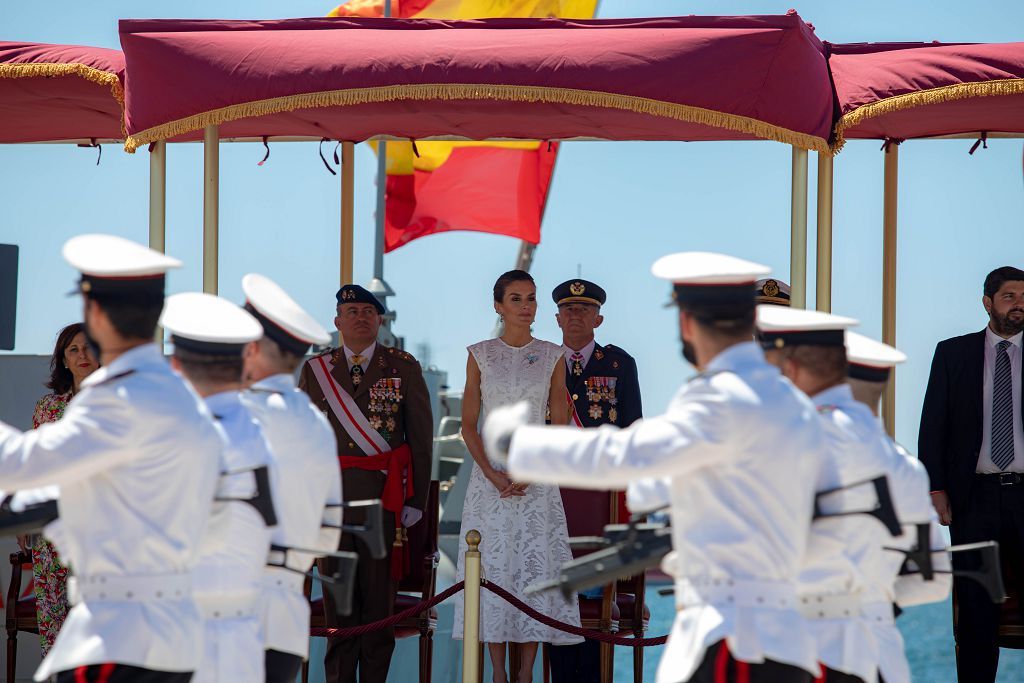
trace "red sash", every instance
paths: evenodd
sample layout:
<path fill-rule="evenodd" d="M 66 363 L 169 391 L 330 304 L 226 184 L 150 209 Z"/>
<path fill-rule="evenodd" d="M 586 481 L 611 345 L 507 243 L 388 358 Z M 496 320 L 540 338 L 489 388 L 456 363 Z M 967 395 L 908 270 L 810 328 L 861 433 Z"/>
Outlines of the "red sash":
<path fill-rule="evenodd" d="M 379 455 L 339 456 L 339 462 L 342 470 L 351 469 L 374 471 L 386 470 L 386 478 L 381 498 L 383 509 L 395 514 L 396 536 L 393 548 L 391 566 L 392 578 L 397 582 L 409 571 L 411 559 L 407 549 L 407 545 L 402 543 L 403 528 L 401 524 L 401 514 L 405 501 L 414 495 L 414 485 L 411 477 L 402 476 L 410 468 L 411 450 L 408 444 L 402 444 L 398 448 Z"/>

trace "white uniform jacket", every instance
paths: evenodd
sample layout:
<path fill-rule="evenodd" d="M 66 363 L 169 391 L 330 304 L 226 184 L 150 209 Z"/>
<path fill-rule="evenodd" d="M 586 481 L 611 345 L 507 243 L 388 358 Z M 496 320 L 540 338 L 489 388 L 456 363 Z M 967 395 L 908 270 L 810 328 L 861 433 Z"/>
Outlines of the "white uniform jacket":
<path fill-rule="evenodd" d="M 941 528 L 930 495 L 930 484 L 927 472 L 920 461 L 898 444 L 894 444 L 901 457 L 894 478 L 906 483 L 901 485 L 907 492 L 907 496 L 896 501 L 896 506 L 901 522 L 908 526 L 904 526 L 904 534 L 891 545 L 907 549 L 915 548 L 917 544 L 916 525 L 928 522 L 930 529 L 930 551 L 945 551 L 949 546 Z M 920 573 L 898 577 L 895 586 L 895 601 L 902 608 L 946 600 L 949 595 L 952 585 L 952 575 L 947 573 L 935 574 L 933 581 L 925 581 Z M 938 571 L 949 572 L 953 568 L 948 552 L 932 552 L 933 568 Z M 889 438 L 882 428 L 883 436 Z"/>
<path fill-rule="evenodd" d="M 199 397 L 172 371 L 153 343 L 129 350 L 85 379 L 62 419 L 24 434 L 0 422 L 0 488 L 10 490 L 55 484 L 60 486 L 60 521 L 46 530 L 75 574 L 68 587 L 74 603 L 52 649 L 35 674 L 40 682 L 59 672 L 86 665 L 115 662 L 161 671 L 194 671 L 199 665 L 202 648 L 202 623 L 190 590 L 190 572 L 197 562 L 199 541 L 208 519 L 215 487 L 222 441 Z"/>
<path fill-rule="evenodd" d="M 874 627 L 894 628 L 891 586 L 904 557 L 901 553 L 885 550 L 895 539 L 884 525 L 874 517 L 859 514 L 818 520 L 813 524 L 804 567 L 801 572 L 799 591 L 802 607 L 817 641 L 820 661 L 832 669 L 858 677 L 867 683 L 876 683 L 881 654 Z M 897 464 L 896 455 L 890 446 L 878 437 L 878 421 L 866 406 L 855 400 L 848 385 L 841 384 L 825 390 L 813 397 L 821 417 L 832 467 L 826 469 L 821 489 L 832 489 L 888 476 L 891 498 L 899 501 L 902 491 L 889 475 Z M 824 512 L 867 510 L 875 507 L 878 499 L 872 486 L 866 484 L 823 497 L 821 505 Z"/>
<path fill-rule="evenodd" d="M 325 506 L 342 502 L 341 479 L 335 435 L 323 414 L 314 408 L 307 395 L 297 389 L 291 375 L 280 374 L 260 380 L 242 394 L 243 402 L 259 423 L 270 445 L 274 461 L 271 471 L 271 481 L 277 524 L 271 535 L 273 545 L 335 551 L 339 546 L 340 530 L 322 526 L 325 521 L 336 526 L 341 522 L 340 508 Z M 266 648 L 308 658 L 310 607 L 303 591 L 304 576 L 282 568 L 266 567 L 263 580 L 262 616 Z M 286 558 L 289 567 L 304 573 L 311 568 L 315 556 L 291 551 Z"/>
<path fill-rule="evenodd" d="M 931 549 L 946 549 L 947 543 L 938 523 L 937 516 L 931 503 L 929 480 L 926 470 L 919 460 L 909 455 L 892 441 L 879 421 L 875 420 L 878 438 L 894 452 L 893 466 L 888 475 L 898 517 L 904 531 L 900 537 L 889 539 L 886 545 L 893 548 L 913 549 L 917 546 L 917 524 L 930 523 Z M 885 580 L 879 587 L 885 601 L 892 602 L 904 607 L 944 600 L 949 594 L 952 584 L 952 575 L 937 573 L 932 581 L 924 581 L 921 574 L 898 576 L 906 555 L 888 550 L 885 557 L 887 564 Z M 904 650 L 904 642 L 898 628 L 889 621 L 872 621 L 872 626 L 880 649 L 879 674 L 888 683 L 911 683 L 911 674 Z M 935 570 L 951 571 L 949 553 L 932 553 L 932 559 Z"/>
<path fill-rule="evenodd" d="M 226 436 L 221 465 L 221 475 L 209 524 L 201 545 L 199 562 L 194 572 L 193 584 L 195 597 L 205 622 L 203 659 L 193 678 L 193 683 L 220 683 L 264 680 L 264 651 L 260 601 L 263 575 L 269 550 L 271 531 L 253 505 L 244 501 L 256 495 L 257 487 L 253 470 L 262 466 L 270 467 L 273 461 L 268 444 L 259 425 L 242 402 L 240 392 L 228 391 L 206 397 L 207 405 Z"/>
<path fill-rule="evenodd" d="M 595 429 L 524 427 L 515 432 L 509 452 L 512 479 L 595 489 L 620 488 L 624 482 L 653 477 L 670 477 L 676 573 L 677 617 L 658 671 L 658 683 L 677 683 L 690 678 L 710 645 L 725 638 L 735 658 L 755 664 L 769 658 L 818 674 L 815 645 L 796 606 L 795 584 L 808 537 L 815 486 L 824 457 L 820 424 L 811 402 L 767 363 L 757 344 L 741 343 L 720 353 L 702 374 L 680 389 L 664 415 L 645 419 L 622 431 L 606 425 Z"/>

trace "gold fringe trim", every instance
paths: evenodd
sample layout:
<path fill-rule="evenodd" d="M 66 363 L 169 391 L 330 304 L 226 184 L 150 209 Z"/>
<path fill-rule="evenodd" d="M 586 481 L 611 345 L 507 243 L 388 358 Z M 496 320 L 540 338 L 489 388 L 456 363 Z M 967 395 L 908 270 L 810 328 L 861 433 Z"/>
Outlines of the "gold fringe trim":
<path fill-rule="evenodd" d="M 406 100 L 425 101 L 484 100 L 574 105 L 617 109 L 731 130 L 764 139 L 777 141 L 814 151 L 830 153 L 828 142 L 823 138 L 787 129 L 747 117 L 723 113 L 703 108 L 640 97 L 578 89 L 493 84 L 416 84 L 327 91 L 299 94 L 238 104 L 197 114 L 153 127 L 130 136 L 125 140 L 125 150 L 131 154 L 140 146 L 156 141 L 169 139 L 214 125 L 245 118 L 252 118 L 301 109 L 350 106 Z"/>
<path fill-rule="evenodd" d="M 124 107 L 125 102 L 123 87 L 117 74 L 105 71 L 79 63 L 36 63 L 24 64 L 14 63 L 12 64 L 0 64 L 0 78 L 23 78 L 77 76 L 94 83 L 109 86 L 113 97 L 117 101 L 120 111 L 120 130 L 122 139 L 127 138 Z"/>
<path fill-rule="evenodd" d="M 835 129 L 835 141 L 833 145 L 833 154 L 838 153 L 846 142 L 844 132 L 868 119 L 916 107 L 972 98 L 1024 94 L 1024 78 L 1013 78 L 971 83 L 962 83 L 890 97 L 855 109 L 843 116 L 837 123 Z"/>
<path fill-rule="evenodd" d="M 77 76 L 97 84 L 109 86 L 113 96 L 123 110 L 124 102 L 124 92 L 121 84 L 116 74 L 104 71 L 78 63 L 39 63 L 21 64 L 0 64 L 0 78 L 20 78 L 43 77 Z"/>

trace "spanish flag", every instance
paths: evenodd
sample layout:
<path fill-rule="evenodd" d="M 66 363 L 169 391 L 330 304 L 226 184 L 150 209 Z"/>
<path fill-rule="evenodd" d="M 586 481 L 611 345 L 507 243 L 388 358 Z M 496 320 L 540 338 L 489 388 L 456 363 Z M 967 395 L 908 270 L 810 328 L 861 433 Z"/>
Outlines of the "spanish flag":
<path fill-rule="evenodd" d="M 466 230 L 505 235 L 535 244 L 539 243 L 541 223 L 559 144 L 534 141 L 500 142 L 425 142 L 388 142 L 385 226 L 385 250 L 389 252 L 419 237 L 454 230 Z M 594 17 L 598 0 L 392 0 L 392 16 L 399 18 L 433 18 L 450 19 L 548 17 L 584 19 Z M 383 17 L 384 0 L 351 0 L 331 11 L 328 16 Z"/>

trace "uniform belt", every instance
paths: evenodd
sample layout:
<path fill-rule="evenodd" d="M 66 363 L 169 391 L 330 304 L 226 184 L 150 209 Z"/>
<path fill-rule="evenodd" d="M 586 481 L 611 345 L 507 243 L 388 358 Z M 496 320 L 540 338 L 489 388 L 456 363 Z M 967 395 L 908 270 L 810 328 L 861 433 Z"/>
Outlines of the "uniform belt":
<path fill-rule="evenodd" d="M 302 593 L 306 576 L 289 570 L 277 567 L 268 567 L 265 572 L 262 581 L 262 585 L 266 588 L 270 589 L 283 590 L 298 593 Z"/>
<path fill-rule="evenodd" d="M 243 593 L 231 595 L 209 595 L 197 597 L 197 604 L 204 620 L 238 619 L 254 617 L 260 613 L 259 593 Z"/>
<path fill-rule="evenodd" d="M 800 613 L 806 618 L 811 619 L 847 619 L 860 617 L 862 613 L 862 602 L 860 594 L 811 594 L 799 596 Z"/>
<path fill-rule="evenodd" d="M 976 480 L 991 484 L 997 484 L 1001 486 L 1011 486 L 1024 484 L 1024 473 L 1010 471 L 1012 472 L 986 473 L 975 473 Z"/>
<path fill-rule="evenodd" d="M 73 604 L 91 601 L 132 601 L 177 600 L 188 599 L 191 595 L 192 583 L 190 574 L 136 575 L 91 574 L 74 576 L 68 579 L 68 593 Z"/>
<path fill-rule="evenodd" d="M 699 605 L 733 606 L 759 608 L 784 609 L 793 609 L 797 603 L 794 585 L 787 582 L 743 579 L 722 578 L 718 579 L 681 577 L 676 582 L 677 610 Z"/>

